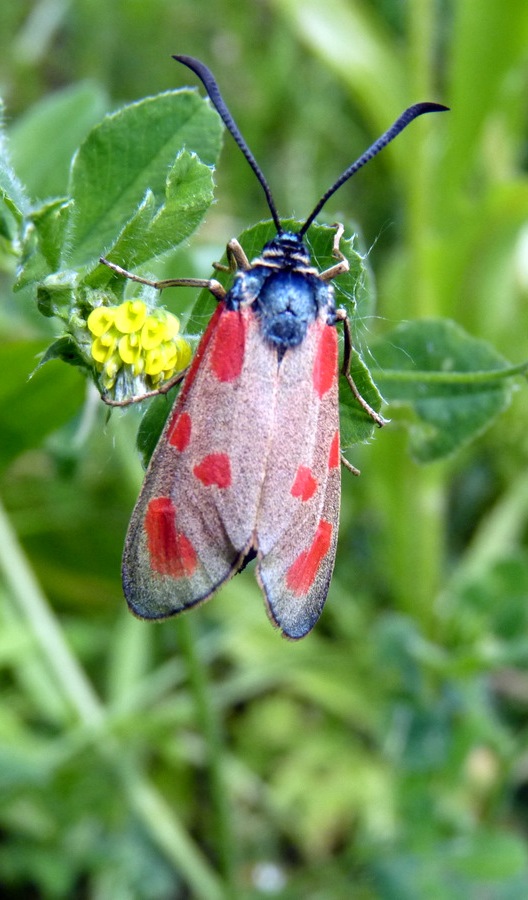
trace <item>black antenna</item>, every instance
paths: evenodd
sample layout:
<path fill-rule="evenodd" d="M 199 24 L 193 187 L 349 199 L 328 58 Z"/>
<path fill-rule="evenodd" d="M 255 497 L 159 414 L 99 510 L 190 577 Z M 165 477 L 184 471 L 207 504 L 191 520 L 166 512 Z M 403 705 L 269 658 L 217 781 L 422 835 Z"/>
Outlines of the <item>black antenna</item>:
<path fill-rule="evenodd" d="M 191 69 L 202 82 L 212 103 L 254 172 L 262 187 L 278 234 L 283 232 L 270 188 L 263 173 L 250 150 L 223 99 L 214 76 L 207 66 L 195 58 L 183 55 L 173 55 L 174 59 Z M 447 111 L 449 107 L 432 102 L 420 102 L 406 109 L 388 130 L 379 138 L 352 165 L 347 168 L 332 186 L 328 189 L 304 223 L 298 234 L 303 238 L 311 224 L 329 199 L 346 181 L 375 156 L 416 118 L 426 113 Z"/>
<path fill-rule="evenodd" d="M 181 55 L 174 55 L 173 58 L 191 69 L 201 80 L 212 103 L 254 172 L 262 187 L 278 234 L 284 233 L 279 218 L 268 183 L 236 124 L 221 95 L 217 82 L 208 67 L 198 60 L 192 57 Z"/>
<path fill-rule="evenodd" d="M 414 105 L 405 110 L 388 130 L 372 144 L 370 148 L 357 159 L 352 165 L 348 167 L 331 187 L 325 193 L 299 231 L 299 236 L 303 237 L 314 220 L 329 199 L 346 181 L 375 156 L 416 118 L 426 113 L 446 111 L 450 108 L 433 102 L 422 102 Z"/>

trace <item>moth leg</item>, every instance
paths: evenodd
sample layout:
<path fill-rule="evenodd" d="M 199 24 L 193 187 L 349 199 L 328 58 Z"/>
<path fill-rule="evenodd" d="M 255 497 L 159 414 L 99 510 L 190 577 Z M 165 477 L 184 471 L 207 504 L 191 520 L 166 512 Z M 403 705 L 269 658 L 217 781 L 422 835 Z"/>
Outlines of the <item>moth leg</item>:
<path fill-rule="evenodd" d="M 189 278 L 169 279 L 157 281 L 153 281 L 136 275 L 126 270 L 117 264 L 110 261 L 103 257 L 100 257 L 100 262 L 108 267 L 121 276 L 138 283 L 153 287 L 160 291 L 166 288 L 181 286 L 185 286 L 208 289 L 215 298 L 220 301 L 224 299 L 226 295 L 226 291 L 222 285 L 214 279 L 201 279 Z"/>
<path fill-rule="evenodd" d="M 344 455 L 341 451 L 340 454 L 340 459 L 342 464 L 355 476 L 360 476 L 360 470 L 353 465 Z"/>
<path fill-rule="evenodd" d="M 344 232 L 344 226 L 338 222 L 335 225 L 336 230 L 334 236 L 332 254 L 339 261 L 335 264 L 318 275 L 324 281 L 330 281 L 340 275 L 348 273 L 350 268 L 349 263 L 343 254 L 340 248 L 340 242 Z"/>
<path fill-rule="evenodd" d="M 250 268 L 250 263 L 243 249 L 237 239 L 233 239 L 227 244 L 226 251 L 228 262 L 228 266 L 215 262 L 213 264 L 213 268 L 218 271 L 224 271 L 233 273 L 240 269 L 245 270 Z"/>
<path fill-rule="evenodd" d="M 100 262 L 108 267 L 121 276 L 138 283 L 153 287 L 161 291 L 165 288 L 180 286 L 187 286 L 208 289 L 219 302 L 224 299 L 226 292 L 222 285 L 214 279 L 195 279 L 191 278 L 173 279 L 154 281 L 136 275 L 101 256 Z M 102 399 L 109 407 L 123 407 L 140 402 L 160 394 L 166 394 L 177 384 L 183 380 L 188 370 L 187 366 L 185 369 L 177 373 L 165 383 L 157 388 L 137 396 L 121 400 L 116 400 L 102 394 Z"/>
<path fill-rule="evenodd" d="M 101 398 L 105 404 L 111 407 L 124 407 L 141 402 L 152 397 L 168 393 L 173 387 L 184 379 L 188 371 L 187 367 L 170 378 L 159 387 L 145 393 L 121 400 L 115 400 L 104 394 L 101 394 Z"/>
<path fill-rule="evenodd" d="M 350 373 L 350 369 L 353 345 L 349 320 L 346 311 L 339 308 L 336 312 L 336 318 L 343 322 L 345 346 L 344 347 L 344 355 L 342 373 L 345 377 L 353 395 L 362 408 L 379 427 L 381 427 L 386 424 L 386 420 L 370 406 L 360 393 Z"/>

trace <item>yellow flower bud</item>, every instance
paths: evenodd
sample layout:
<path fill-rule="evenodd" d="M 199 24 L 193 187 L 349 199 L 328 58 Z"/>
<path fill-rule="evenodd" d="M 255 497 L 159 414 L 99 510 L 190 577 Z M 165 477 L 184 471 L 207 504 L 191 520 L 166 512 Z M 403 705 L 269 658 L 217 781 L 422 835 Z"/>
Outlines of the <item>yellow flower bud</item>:
<path fill-rule="evenodd" d="M 178 359 L 178 353 L 177 348 L 174 342 L 163 344 L 160 348 L 163 358 L 163 370 L 171 373 L 176 367 Z"/>
<path fill-rule="evenodd" d="M 94 340 L 91 349 L 91 353 L 96 362 L 101 363 L 106 363 L 112 355 L 114 351 L 116 342 L 114 337 L 107 332 Z"/>
<path fill-rule="evenodd" d="M 110 329 L 114 322 L 114 308 L 111 308 L 102 306 L 93 309 L 88 317 L 87 322 L 88 327 L 91 333 L 97 337 L 100 336 Z"/>
<path fill-rule="evenodd" d="M 149 389 L 171 378 L 174 373 L 187 367 L 191 358 L 191 347 L 185 339 L 179 336 L 180 323 L 178 318 L 164 310 L 149 311 L 145 302 L 139 299 L 124 302 L 118 306 L 110 307 L 101 306 L 92 310 L 87 319 L 87 326 L 94 338 L 91 345 L 91 354 L 100 372 L 101 383 L 105 390 L 112 390 L 122 374 L 129 385 L 131 378 L 141 379 L 141 389 Z"/>
<path fill-rule="evenodd" d="M 137 331 L 141 329 L 147 317 L 147 308 L 143 301 L 138 299 L 126 301 L 115 309 L 115 325 L 120 332 L 124 334 L 128 334 Z"/>
<path fill-rule="evenodd" d="M 175 342 L 178 352 L 177 368 L 181 370 L 185 369 L 189 365 L 192 355 L 191 345 L 183 338 L 177 338 Z"/>
<path fill-rule="evenodd" d="M 105 364 L 103 368 L 103 378 L 102 378 L 104 386 L 107 390 L 111 389 L 114 385 L 117 374 L 121 366 L 121 362 L 116 354 L 113 354 Z"/>
<path fill-rule="evenodd" d="M 178 334 L 180 329 L 180 322 L 178 318 L 172 314 L 166 311 L 164 319 L 166 328 L 166 335 L 165 340 L 174 340 Z"/>
<path fill-rule="evenodd" d="M 118 345 L 119 355 L 124 363 L 131 365 L 136 364 L 141 354 L 141 348 L 138 335 L 135 333 L 133 334 L 126 334 L 120 339 Z"/>
<path fill-rule="evenodd" d="M 163 353 L 157 348 L 145 352 L 145 372 L 149 375 L 157 375 L 164 370 L 164 362 Z"/>
<path fill-rule="evenodd" d="M 166 327 L 164 322 L 158 317 L 149 314 L 141 330 L 141 343 L 143 348 L 148 351 L 157 347 L 166 339 Z"/>

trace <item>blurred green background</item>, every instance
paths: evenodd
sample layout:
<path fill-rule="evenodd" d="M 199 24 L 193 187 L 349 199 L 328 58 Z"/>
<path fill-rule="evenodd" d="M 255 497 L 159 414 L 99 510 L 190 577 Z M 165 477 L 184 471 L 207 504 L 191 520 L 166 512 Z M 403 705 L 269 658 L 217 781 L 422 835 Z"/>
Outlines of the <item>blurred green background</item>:
<path fill-rule="evenodd" d="M 421 468 L 408 455 L 409 411 L 390 408 L 392 424 L 351 455 L 363 477 L 343 476 L 343 510 L 336 572 L 323 618 L 310 638 L 293 646 L 270 627 L 252 571 L 241 573 L 208 605 L 177 621 L 152 626 L 135 621 L 124 608 L 119 575 L 122 543 L 142 474 L 134 443 L 139 414 L 133 409 L 110 417 L 76 370 L 54 361 L 28 382 L 37 355 L 54 337 L 53 323 L 38 316 L 31 293 L 10 294 L 16 259 L 2 252 L 1 337 L 0 680 L 0 894 L 7 898 L 319 898 L 475 898 L 520 900 L 528 895 L 528 417 L 525 385 L 520 382 L 511 407 L 478 440 L 448 461 Z M 94 121 L 121 103 L 195 81 L 169 58 L 174 52 L 197 56 L 211 66 L 248 141 L 266 173 L 282 215 L 306 216 L 335 177 L 411 103 L 425 99 L 448 103 L 453 112 L 415 124 L 332 200 L 325 221 L 353 220 L 361 232 L 377 284 L 377 316 L 356 324 L 357 339 L 368 363 L 369 340 L 403 320 L 430 316 L 453 318 L 473 335 L 487 340 L 514 363 L 527 359 L 528 223 L 528 7 L 525 0 L 451 1 L 263 0 L 244 3 L 198 0 L 41 0 L 0 6 L 0 84 L 14 167 L 36 201 L 65 190 L 70 154 Z M 218 201 L 198 235 L 172 263 L 171 273 L 206 277 L 228 238 L 268 214 L 258 185 L 229 137 L 217 172 Z M 25 150 L 37 117 L 47 117 L 50 97 L 83 85 L 66 128 L 51 124 L 39 167 Z"/>

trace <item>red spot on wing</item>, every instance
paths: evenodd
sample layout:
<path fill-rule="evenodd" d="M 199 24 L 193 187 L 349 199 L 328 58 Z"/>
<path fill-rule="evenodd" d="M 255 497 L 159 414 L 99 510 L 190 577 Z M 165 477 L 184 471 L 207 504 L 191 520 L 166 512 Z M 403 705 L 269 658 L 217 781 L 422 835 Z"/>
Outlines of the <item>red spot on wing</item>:
<path fill-rule="evenodd" d="M 337 374 L 338 356 L 337 333 L 334 326 L 325 325 L 322 331 L 314 363 L 313 374 L 313 384 L 317 394 L 321 398 L 333 385 Z"/>
<path fill-rule="evenodd" d="M 181 408 L 188 393 L 195 379 L 198 370 L 208 347 L 216 331 L 218 323 L 225 311 L 225 304 L 222 300 L 218 305 L 210 320 L 194 356 L 177 399 L 177 407 Z"/>
<path fill-rule="evenodd" d="M 334 468 L 339 467 L 340 461 L 340 450 L 339 431 L 336 431 L 332 440 L 332 443 L 330 448 L 328 465 L 330 469 Z"/>
<path fill-rule="evenodd" d="M 331 523 L 321 518 L 311 545 L 308 550 L 301 552 L 286 573 L 286 585 L 295 595 L 300 596 L 306 595 L 313 584 L 322 561 L 330 549 L 333 527 Z"/>
<path fill-rule="evenodd" d="M 245 324 L 240 312 L 230 311 L 224 313 L 219 319 L 215 333 L 215 337 L 211 355 L 211 367 L 214 374 L 220 382 L 230 382 L 238 378 L 242 369 L 245 350 Z"/>
<path fill-rule="evenodd" d="M 197 557 L 194 547 L 185 535 L 176 528 L 177 520 L 176 509 L 170 498 L 164 497 L 151 499 L 148 505 L 145 517 L 144 524 L 147 535 L 148 548 L 151 568 L 160 574 L 177 578 L 190 577 L 197 568 Z"/>
<path fill-rule="evenodd" d="M 230 460 L 227 454 L 217 453 L 207 455 L 193 470 L 194 474 L 204 485 L 215 485 L 220 488 L 226 488 L 230 486 L 232 481 L 231 474 Z"/>
<path fill-rule="evenodd" d="M 300 465 L 297 470 L 294 482 L 291 489 L 291 493 L 293 497 L 299 497 L 303 502 L 309 500 L 313 495 L 317 489 L 318 483 L 309 467 L 302 465 Z"/>
<path fill-rule="evenodd" d="M 183 452 L 187 447 L 190 441 L 191 435 L 191 418 L 189 414 L 185 412 L 175 416 L 168 433 L 168 439 L 170 444 L 175 447 L 178 451 Z"/>

